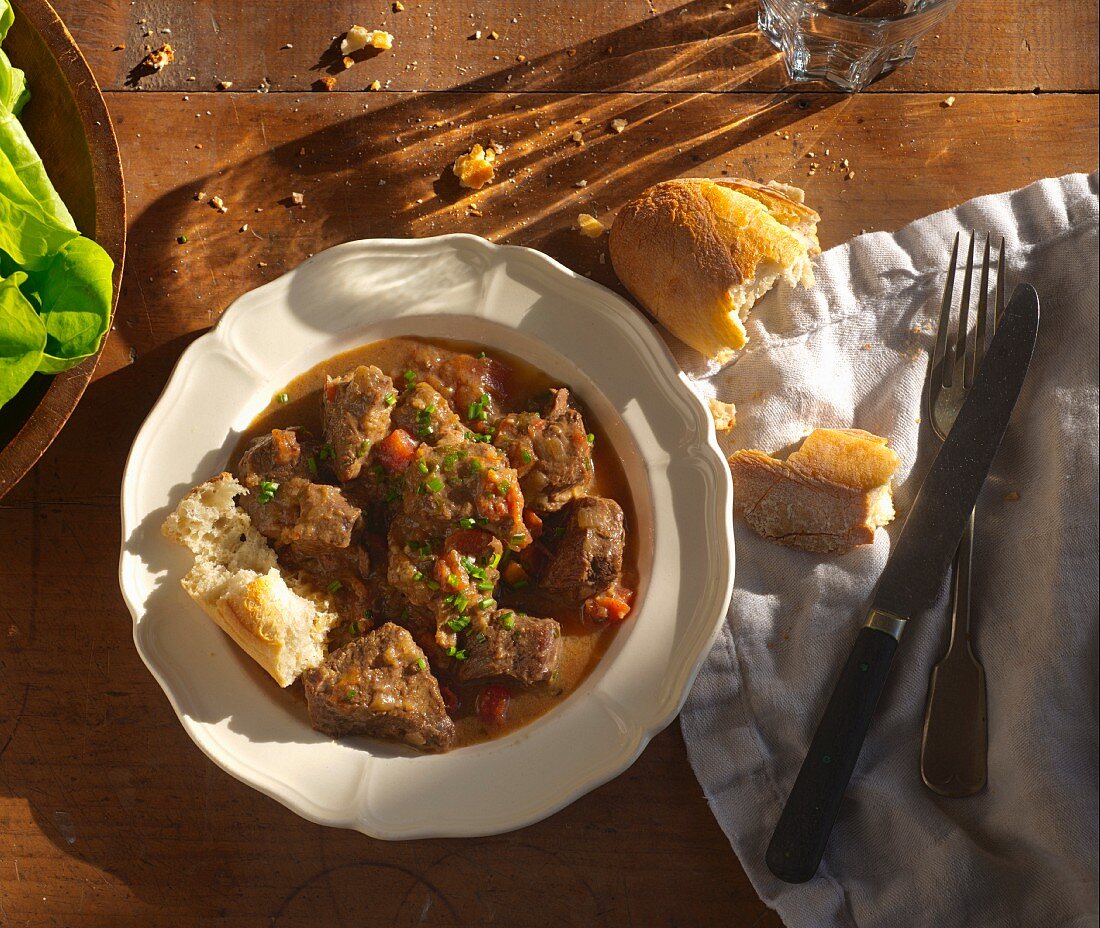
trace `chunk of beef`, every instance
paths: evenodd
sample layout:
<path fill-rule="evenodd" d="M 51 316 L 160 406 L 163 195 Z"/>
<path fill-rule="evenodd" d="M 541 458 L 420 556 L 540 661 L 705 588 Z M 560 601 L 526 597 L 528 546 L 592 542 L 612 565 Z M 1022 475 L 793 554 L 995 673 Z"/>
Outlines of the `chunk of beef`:
<path fill-rule="evenodd" d="M 404 742 L 424 751 L 443 751 L 452 745 L 455 734 L 454 725 L 446 711 L 437 681 L 431 673 L 425 656 L 408 631 L 392 623 L 386 623 L 376 630 L 354 640 L 329 656 L 321 666 L 304 672 L 303 680 L 311 722 L 314 728 L 333 737 L 357 734 Z"/>
<path fill-rule="evenodd" d="M 501 397 L 505 396 L 514 375 L 509 367 L 496 359 L 460 353 L 433 368 L 424 378 L 451 402 L 452 406 L 460 415 L 472 423 L 476 432 L 478 422 L 492 422 L 496 417 Z"/>
<path fill-rule="evenodd" d="M 566 515 L 563 533 L 540 578 L 540 587 L 547 592 L 565 596 L 577 603 L 617 582 L 621 575 L 625 533 L 623 512 L 618 503 L 611 499 L 599 497 L 584 497 L 571 503 Z"/>
<path fill-rule="evenodd" d="M 323 555 L 337 549 L 347 548 L 352 541 L 359 522 L 361 511 L 346 500 L 339 488 L 330 485 L 313 483 L 300 477 L 292 477 L 284 482 L 265 480 L 245 481 L 248 492 L 237 501 L 248 514 L 255 527 L 278 546 L 294 545 L 299 554 L 312 556 Z"/>
<path fill-rule="evenodd" d="M 320 444 L 303 430 L 292 428 L 288 429 L 273 429 L 270 433 L 253 439 L 239 460 L 236 471 L 239 480 L 246 486 L 255 485 L 262 479 L 282 483 L 293 477 L 300 477 L 307 480 L 315 479 L 315 470 Z M 315 463 L 310 465 L 311 458 Z"/>
<path fill-rule="evenodd" d="M 393 410 L 391 421 L 393 428 L 403 430 L 417 440 L 433 445 L 448 436 L 462 435 L 465 430 L 462 422 L 445 397 L 433 385 L 422 381 L 402 394 Z"/>
<path fill-rule="evenodd" d="M 392 406 L 397 402 L 392 380 L 376 367 L 372 365 L 359 367 L 341 378 L 328 378 L 322 393 L 323 428 L 325 440 L 332 449 L 332 467 L 341 482 L 349 481 L 358 475 L 372 447 L 384 438 L 389 430 Z"/>
<path fill-rule="evenodd" d="M 346 547 L 333 549 L 317 554 L 304 553 L 298 544 L 287 545 L 280 550 L 278 555 L 280 563 L 305 577 L 316 589 L 325 592 L 343 623 L 353 623 L 361 627 L 366 616 L 374 609 L 376 597 L 368 582 L 372 568 L 368 551 L 358 543 L 353 542 Z"/>
<path fill-rule="evenodd" d="M 518 550 L 530 543 L 530 534 L 522 519 L 524 503 L 517 474 L 500 451 L 490 444 L 461 440 L 436 446 L 420 445 L 413 463 L 405 469 L 400 517 L 405 525 L 408 539 L 421 541 L 445 537 L 457 529 L 480 528 L 498 537 L 506 546 Z"/>
<path fill-rule="evenodd" d="M 434 640 L 444 650 L 457 648 L 457 634 L 469 627 L 481 627 L 496 604 L 493 595 L 499 576 L 497 569 L 502 553 L 501 541 L 481 530 L 460 530 L 445 538 L 439 553 L 433 553 L 431 545 L 416 541 L 410 542 L 403 538 L 403 525 L 399 522 L 391 529 L 388 580 L 393 587 L 404 595 L 413 606 L 421 608 L 434 617 Z"/>
<path fill-rule="evenodd" d="M 481 631 L 467 633 L 464 644 L 465 658 L 457 664 L 458 678 L 463 681 L 505 677 L 526 685 L 549 680 L 557 670 L 562 650 L 561 628 L 555 620 L 528 617 L 508 610 L 496 610 Z"/>
<path fill-rule="evenodd" d="M 587 495 L 591 488 L 594 471 L 590 444 L 581 413 L 570 406 L 568 392 L 565 388 L 551 391 L 551 402 L 544 417 L 534 413 L 513 413 L 499 420 L 493 443 L 504 450 L 521 479 L 521 488 L 528 506 L 537 511 L 558 511 L 573 499 Z"/>

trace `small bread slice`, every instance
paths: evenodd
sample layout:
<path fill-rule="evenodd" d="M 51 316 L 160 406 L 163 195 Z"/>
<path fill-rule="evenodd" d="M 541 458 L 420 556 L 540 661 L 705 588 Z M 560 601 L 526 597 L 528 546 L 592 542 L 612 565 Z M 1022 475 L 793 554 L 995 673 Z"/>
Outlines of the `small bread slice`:
<path fill-rule="evenodd" d="M 755 302 L 781 278 L 809 288 L 814 282 L 811 258 L 820 252 L 816 231 L 820 216 L 804 204 L 802 190 L 775 182 L 765 185 L 738 178 L 709 179 L 677 179 L 650 187 L 620 210 L 611 229 L 609 244 L 613 265 L 620 280 L 652 315 L 681 340 L 716 362 L 726 364 L 747 341 L 744 321 Z"/>
<path fill-rule="evenodd" d="M 901 461 L 885 439 L 861 430 L 817 429 L 783 462 L 757 450 L 740 450 L 728 459 L 734 483 L 735 505 L 752 529 L 767 540 L 817 553 L 843 553 L 858 545 L 872 543 L 876 529 L 889 523 L 894 517 L 890 480 Z"/>
<path fill-rule="evenodd" d="M 282 687 L 290 686 L 304 670 L 320 665 L 324 658 L 326 635 L 338 618 L 321 595 L 282 573 L 267 539 L 254 528 L 249 517 L 234 501 L 247 490 L 228 473 L 224 473 L 191 490 L 161 527 L 164 536 L 192 550 L 196 561 L 180 584 L 205 612 Z"/>

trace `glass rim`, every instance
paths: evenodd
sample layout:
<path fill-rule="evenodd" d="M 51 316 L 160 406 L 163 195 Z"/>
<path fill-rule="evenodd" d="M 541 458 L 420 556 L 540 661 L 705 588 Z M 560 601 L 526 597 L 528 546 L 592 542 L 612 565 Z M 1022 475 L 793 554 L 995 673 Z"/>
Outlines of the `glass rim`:
<path fill-rule="evenodd" d="M 805 10 L 837 21 L 857 24 L 874 27 L 913 21 L 937 12 L 943 9 L 957 5 L 960 0 L 930 0 L 930 5 L 918 10 L 912 10 L 896 16 L 876 17 L 863 17 L 834 11 L 823 6 L 819 6 L 812 0 L 784 0 Z M 761 5 L 765 4 L 766 0 L 760 0 Z"/>

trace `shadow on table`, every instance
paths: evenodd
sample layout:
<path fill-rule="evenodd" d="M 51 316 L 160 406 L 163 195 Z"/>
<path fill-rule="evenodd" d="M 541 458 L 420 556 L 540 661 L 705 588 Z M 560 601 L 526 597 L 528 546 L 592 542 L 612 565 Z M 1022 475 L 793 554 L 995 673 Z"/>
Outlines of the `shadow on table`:
<path fill-rule="evenodd" d="M 579 211 L 606 216 L 646 187 L 730 154 L 729 174 L 755 176 L 753 162 L 737 159 L 736 149 L 832 105 L 838 96 L 735 92 L 777 62 L 777 55 L 755 30 L 755 2 L 743 0 L 726 9 L 698 1 L 571 50 L 563 50 L 450 90 L 404 96 L 389 106 L 386 94 L 358 94 L 371 109 L 239 162 L 204 182 L 209 191 L 230 191 L 235 204 L 270 203 L 273 190 L 304 192 L 304 207 L 285 207 L 287 225 L 260 243 L 211 211 L 201 231 L 206 252 L 227 268 L 246 262 L 270 275 L 331 244 L 371 236 L 418 237 L 460 230 L 542 249 L 580 272 L 614 286 L 603 243 L 581 238 L 571 227 Z M 559 844 L 576 828 L 580 848 L 629 861 L 637 839 L 599 826 L 620 797 L 609 787 L 555 817 L 555 824 L 478 842 L 418 842 L 386 846 L 354 834 L 323 832 L 224 776 L 194 750 L 131 648 L 129 619 L 119 599 L 117 623 L 93 631 L 114 650 L 137 697 L 88 684 L 87 699 L 104 703 L 104 730 L 98 737 L 109 759 L 81 765 L 81 795 L 102 795 L 102 802 L 74 809 L 70 786 L 24 760 L 40 750 L 24 746 L 39 721 L 24 717 L 30 690 L 46 669 L 20 666 L 4 686 L 14 705 L 10 717 L 0 717 L 0 789 L 27 802 L 42 831 L 67 853 L 115 874 L 165 919 L 265 915 L 270 926 L 309 923 L 318 912 L 336 912 L 333 897 L 358 883 L 357 924 L 458 924 L 490 921 L 494 911 L 510 911 L 530 890 L 489 880 L 500 852 L 538 868 L 542 906 L 531 924 L 627 924 L 629 912 L 603 912 L 593 881 L 606 881 L 560 851 Z M 185 338 L 91 384 L 80 410 L 137 426 L 158 394 Z M 161 195 L 131 226 L 131 239 L 146 248 L 145 276 L 168 278 L 179 259 L 171 229 L 194 227 L 194 182 Z M 668 893 L 705 893 L 728 882 L 729 851 L 716 828 L 717 844 L 697 851 L 673 842 L 669 850 L 692 861 L 688 882 Z M 474 141 L 504 145 L 496 183 L 478 192 L 459 189 L 448 165 Z M 608 89 L 643 74 L 671 86 L 710 74 L 713 93 L 595 94 L 558 91 L 581 72 Z M 651 787 L 630 774 L 632 798 L 654 788 L 654 816 L 670 815 L 699 792 L 685 765 Z M 65 650 L 69 615 L 60 612 L 39 622 L 46 652 Z M 98 589 L 115 596 L 116 549 L 91 554 L 102 575 Z M 98 475 L 99 494 L 117 493 L 128 434 L 119 434 L 118 471 Z M 118 312 L 120 324 L 149 311 L 132 291 Z M 61 721 L 60 740 L 86 738 L 76 717 Z M 275 874 L 255 849 L 284 847 Z M 324 862 L 325 847 L 340 853 L 339 865 Z M 190 855 L 180 842 L 200 843 L 206 850 Z M 227 801 L 210 807 L 209 796 L 220 791 Z M 628 121 L 621 134 L 611 127 L 616 118 Z M 244 119 L 253 98 L 240 97 Z M 372 870 L 383 883 L 362 880 Z"/>

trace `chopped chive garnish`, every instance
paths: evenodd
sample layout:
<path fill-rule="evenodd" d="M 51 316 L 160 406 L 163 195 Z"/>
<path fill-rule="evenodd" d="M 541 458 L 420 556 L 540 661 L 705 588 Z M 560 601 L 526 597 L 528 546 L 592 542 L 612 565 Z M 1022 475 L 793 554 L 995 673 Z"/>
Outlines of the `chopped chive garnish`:
<path fill-rule="evenodd" d="M 416 381 L 416 375 L 414 371 L 410 370 L 406 370 L 403 375 L 405 382 L 411 387 Z"/>
<path fill-rule="evenodd" d="M 438 591 L 440 589 L 440 585 L 437 581 L 428 579 L 426 582 L 426 584 L 430 590 L 434 591 Z"/>
<path fill-rule="evenodd" d="M 417 462 L 418 471 L 419 469 L 422 474 L 429 474 L 429 466 L 422 460 Z"/>
<path fill-rule="evenodd" d="M 395 405 L 397 401 L 396 395 L 391 392 L 386 394 L 383 400 L 386 406 L 391 407 Z"/>
<path fill-rule="evenodd" d="M 318 471 L 318 466 L 316 458 L 314 456 L 310 456 L 307 460 L 307 466 L 309 470 L 312 475 L 317 475 Z"/>
<path fill-rule="evenodd" d="M 360 628 L 358 620 L 352 620 L 349 626 L 349 631 L 351 635 L 356 636 L 359 634 Z"/>
<path fill-rule="evenodd" d="M 462 581 L 458 576 L 454 574 L 450 574 L 447 579 L 447 583 L 449 587 L 453 588 L 457 588 L 462 585 Z"/>
<path fill-rule="evenodd" d="M 461 528 L 466 529 L 472 529 L 475 524 L 475 520 L 469 517 L 465 517 L 458 520 Z"/>
<path fill-rule="evenodd" d="M 515 623 L 515 616 L 513 612 L 508 612 L 501 615 L 499 618 L 500 623 L 502 627 L 508 630 L 513 630 Z"/>
<path fill-rule="evenodd" d="M 437 476 L 432 476 L 425 484 L 426 488 L 433 493 L 439 493 L 444 487 L 444 481 Z"/>
<path fill-rule="evenodd" d="M 528 464 L 532 462 L 533 458 L 532 454 L 526 450 L 521 451 L 521 458 L 524 464 Z"/>
<path fill-rule="evenodd" d="M 331 581 L 326 588 L 329 593 L 335 593 L 342 589 L 343 585 L 341 581 L 337 580 Z"/>
<path fill-rule="evenodd" d="M 272 500 L 280 485 L 278 482 L 270 481 L 261 481 L 259 486 L 260 492 L 258 495 L 258 501 L 262 504 L 267 504 Z"/>
<path fill-rule="evenodd" d="M 511 542 L 514 544 L 518 544 L 526 540 L 527 536 L 522 533 L 516 533 L 511 536 Z"/>
<path fill-rule="evenodd" d="M 446 624 L 452 631 L 459 632 L 469 626 L 470 622 L 470 618 L 465 616 L 460 616 L 447 620 Z"/>
<path fill-rule="evenodd" d="M 586 436 L 587 440 L 590 445 L 594 444 L 595 438 L 594 434 L 590 432 Z"/>
<path fill-rule="evenodd" d="M 413 580 L 418 582 L 424 579 L 424 575 L 421 571 L 417 570 L 413 572 Z"/>
<path fill-rule="evenodd" d="M 489 592 L 493 590 L 494 584 L 490 581 L 486 580 L 478 583 L 476 588 L 481 592 Z"/>
<path fill-rule="evenodd" d="M 523 577 L 510 585 L 515 589 L 521 589 L 527 586 L 529 581 L 524 578 Z"/>
<path fill-rule="evenodd" d="M 494 552 L 490 558 L 488 563 L 490 567 L 496 568 L 499 565 L 502 555 L 500 552 Z"/>
<path fill-rule="evenodd" d="M 345 701 L 350 701 L 354 699 L 358 694 L 357 688 L 353 687 L 349 687 L 346 691 L 344 697 Z"/>
<path fill-rule="evenodd" d="M 478 610 L 489 610 L 495 607 L 496 603 L 492 598 L 486 597 L 478 602 Z"/>
<path fill-rule="evenodd" d="M 368 440 L 364 440 L 359 445 L 357 451 L 357 455 L 361 457 L 366 455 L 369 453 L 371 446 L 371 442 Z"/>
<path fill-rule="evenodd" d="M 275 397 L 276 401 L 281 404 L 285 404 L 289 402 L 289 395 L 285 392 L 280 392 Z"/>
<path fill-rule="evenodd" d="M 479 359 L 483 359 L 487 358 L 487 353 L 483 350 L 478 353 L 477 358 Z"/>
<path fill-rule="evenodd" d="M 465 612 L 469 604 L 469 602 L 466 596 L 462 594 L 455 595 L 454 606 L 456 610 L 460 615 Z"/>
<path fill-rule="evenodd" d="M 424 658 L 420 658 L 415 662 L 415 666 L 420 670 L 424 670 L 426 667 L 426 662 Z"/>
<path fill-rule="evenodd" d="M 465 650 L 459 649 L 455 646 L 452 646 L 444 652 L 449 656 L 459 661 L 466 660 L 467 654 Z"/>

